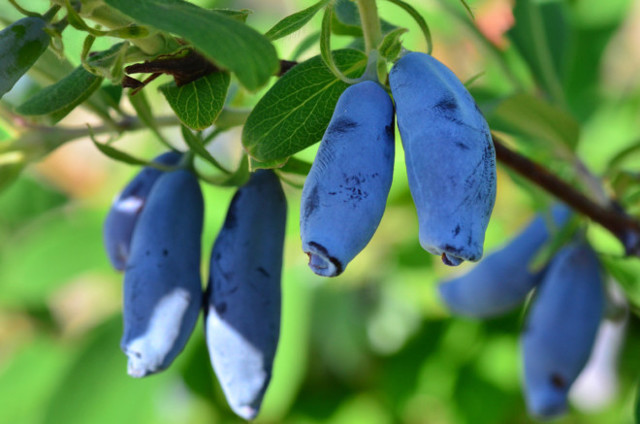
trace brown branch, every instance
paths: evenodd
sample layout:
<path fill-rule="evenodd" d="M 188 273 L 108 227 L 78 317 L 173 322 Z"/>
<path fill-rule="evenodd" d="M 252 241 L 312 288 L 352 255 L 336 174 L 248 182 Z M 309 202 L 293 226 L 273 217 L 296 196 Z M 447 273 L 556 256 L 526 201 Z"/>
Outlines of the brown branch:
<path fill-rule="evenodd" d="M 640 223 L 613 204 L 607 207 L 598 204 L 569 184 L 542 166 L 521 155 L 507 147 L 497 136 L 493 135 L 493 141 L 495 148 L 497 160 L 559 199 L 575 210 L 590 218 L 604 227 L 619 239 L 625 247 L 627 255 L 640 256 Z"/>

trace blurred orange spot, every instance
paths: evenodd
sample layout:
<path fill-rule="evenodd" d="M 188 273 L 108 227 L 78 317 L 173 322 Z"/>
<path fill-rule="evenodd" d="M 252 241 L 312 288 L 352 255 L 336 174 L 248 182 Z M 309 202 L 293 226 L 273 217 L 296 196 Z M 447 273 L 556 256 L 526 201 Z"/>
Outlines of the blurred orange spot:
<path fill-rule="evenodd" d="M 500 49 L 505 49 L 508 43 L 505 33 L 513 26 L 515 22 L 512 10 L 512 6 L 510 0 L 489 0 L 481 5 L 478 9 L 474 11 L 476 17 L 475 21 L 478 28 L 486 38 Z"/>

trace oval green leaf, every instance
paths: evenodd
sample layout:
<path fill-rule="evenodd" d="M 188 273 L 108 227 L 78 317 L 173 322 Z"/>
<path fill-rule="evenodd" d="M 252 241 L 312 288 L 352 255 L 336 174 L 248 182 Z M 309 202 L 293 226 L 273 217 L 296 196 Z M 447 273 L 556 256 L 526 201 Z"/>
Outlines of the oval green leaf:
<path fill-rule="evenodd" d="M 19 114 L 30 116 L 48 115 L 53 122 L 57 122 L 65 116 L 86 99 L 99 88 L 102 81 L 102 78 L 90 73 L 80 66 L 60 81 L 43 89 L 30 98 L 16 109 Z"/>
<path fill-rule="evenodd" d="M 251 156 L 262 162 L 271 162 L 283 159 L 319 141 L 327 127 L 340 94 L 347 88 L 347 84 L 337 79 L 324 64 L 320 56 L 316 56 L 291 69 L 262 97 L 247 120 L 242 135 L 243 144 Z M 339 69 L 349 77 L 359 77 L 363 72 L 367 63 L 366 55 L 356 50 L 346 49 L 334 51 L 333 58 Z"/>
<path fill-rule="evenodd" d="M 288 16 L 277 23 L 269 30 L 265 34 L 266 37 L 273 41 L 286 36 L 300 29 L 323 7 L 330 1 L 328 0 L 320 0 L 315 4 L 308 8 Z"/>
<path fill-rule="evenodd" d="M 21 76 L 26 73 L 46 49 L 50 41 L 50 37 L 44 30 L 47 24 L 46 20 L 36 17 L 29 17 L 18 20 L 0 32 L 0 98 L 11 89 Z"/>
<path fill-rule="evenodd" d="M 136 22 L 155 27 L 160 30 L 176 34 L 193 44 L 199 51 L 219 65 L 234 72 L 242 84 L 249 90 L 255 90 L 266 83 L 279 69 L 279 60 L 275 49 L 268 39 L 250 27 L 234 19 L 215 11 L 201 8 L 181 0 L 139 0 L 133 2 L 129 0 L 104 0 L 107 4 L 135 20 Z"/>
<path fill-rule="evenodd" d="M 230 81 L 230 75 L 226 72 L 215 72 L 200 78 L 190 83 L 179 87 L 173 82 L 159 86 L 160 90 L 181 122 L 192 129 L 201 130 L 206 128 L 212 125 L 220 113 L 224 105 Z"/>

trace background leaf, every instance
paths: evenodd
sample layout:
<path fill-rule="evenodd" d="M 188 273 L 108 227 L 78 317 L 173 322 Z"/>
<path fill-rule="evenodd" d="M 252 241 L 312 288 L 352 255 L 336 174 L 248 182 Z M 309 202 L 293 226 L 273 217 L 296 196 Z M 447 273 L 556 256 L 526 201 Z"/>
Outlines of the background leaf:
<path fill-rule="evenodd" d="M 180 36 L 192 43 L 195 47 L 211 60 L 235 73 L 242 84 L 249 90 L 255 90 L 266 83 L 271 76 L 279 70 L 279 61 L 275 49 L 268 39 L 246 25 L 216 11 L 204 9 L 180 0 L 140 0 L 133 2 L 126 0 L 105 0 L 105 2 L 136 21 Z"/>
<path fill-rule="evenodd" d="M 277 23 L 269 30 L 265 34 L 266 37 L 273 41 L 286 36 L 300 29 L 313 18 L 316 13 L 330 1 L 328 0 L 321 0 L 308 8 L 288 16 Z"/>
<path fill-rule="evenodd" d="M 53 122 L 57 122 L 65 116 L 97 90 L 102 82 L 102 78 L 90 73 L 81 66 L 75 69 L 72 73 L 56 83 L 45 88 L 37 93 L 16 109 L 19 114 L 30 116 L 49 115 Z"/>
<path fill-rule="evenodd" d="M 43 19 L 36 17 L 28 17 L 15 22 L 0 32 L 0 98 L 9 91 L 22 75 L 27 72 L 45 50 L 49 44 L 50 37 L 44 30 L 47 23 Z"/>
<path fill-rule="evenodd" d="M 320 140 L 329 122 L 340 94 L 347 88 L 347 84 L 337 79 L 324 64 L 319 55 L 296 66 L 284 75 L 260 100 L 247 120 L 242 135 L 243 143 L 250 155 L 261 161 L 274 161 L 283 159 Z M 362 74 L 366 66 L 366 55 L 356 50 L 345 49 L 334 51 L 334 60 L 340 69 L 349 77 L 356 77 Z"/>
<path fill-rule="evenodd" d="M 580 132 L 580 126 L 571 115 L 559 108 L 541 99 L 526 93 L 521 93 L 510 97 L 501 102 L 489 117 L 489 121 L 493 129 L 524 135 L 537 140 L 547 142 L 551 147 L 556 148 L 560 145 L 564 145 L 574 151 L 578 143 Z"/>
<path fill-rule="evenodd" d="M 199 130 L 207 128 L 213 124 L 224 106 L 228 88 L 230 83 L 230 75 L 226 72 L 215 72 L 198 79 L 190 83 L 179 87 L 173 82 L 168 83 L 161 86 L 159 88 L 180 120 L 187 126 L 193 129 Z"/>
<path fill-rule="evenodd" d="M 567 20 L 566 11 L 564 2 L 556 0 L 543 2 L 532 0 L 518 0 L 513 11 L 516 23 L 509 33 L 510 38 L 529 66 L 535 79 L 554 100 L 564 102 L 564 97 L 561 82 L 566 69 L 566 63 L 567 53 L 570 46 L 570 31 Z"/>

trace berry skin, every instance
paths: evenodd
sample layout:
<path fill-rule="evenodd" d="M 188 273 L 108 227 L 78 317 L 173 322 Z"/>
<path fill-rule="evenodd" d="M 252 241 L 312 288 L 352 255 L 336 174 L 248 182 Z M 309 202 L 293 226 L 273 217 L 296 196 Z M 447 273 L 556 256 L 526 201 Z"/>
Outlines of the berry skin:
<path fill-rule="evenodd" d="M 540 249 L 550 238 L 550 230 L 543 216 L 537 216 L 524 230 L 505 246 L 487 256 L 469 272 L 461 276 L 440 285 L 439 289 L 440 295 L 447 307 L 455 314 L 476 318 L 483 318 L 495 316 L 507 312 L 521 304 L 534 287 L 539 283 L 544 273 L 544 270 L 534 273 L 529 270 L 530 263 Z M 561 228 L 567 221 L 572 213 L 568 208 L 558 205 L 552 209 L 553 220 L 556 228 Z"/>
<path fill-rule="evenodd" d="M 144 167 L 115 199 L 104 222 L 103 231 L 103 239 L 106 252 L 112 265 L 116 270 L 123 271 L 126 266 L 127 258 L 129 257 L 131 241 L 135 226 L 149 194 L 157 180 L 164 172 L 152 167 Z M 182 154 L 175 152 L 168 152 L 156 157 L 153 161 L 158 164 L 169 165 L 175 165 L 180 161 Z"/>
<path fill-rule="evenodd" d="M 533 301 L 521 338 L 524 363 L 524 387 L 526 401 L 529 412 L 535 417 L 548 418 L 558 416 L 566 410 L 568 392 L 571 386 L 588 361 L 600 322 L 603 316 L 605 297 L 600 267 L 597 256 L 586 243 L 567 245 L 554 257 Z"/>
<path fill-rule="evenodd" d="M 213 246 L 210 264 L 210 276 L 205 302 L 205 334 L 211 362 L 230 406 L 237 415 L 248 420 L 255 418 L 259 412 L 263 397 L 269 383 L 280 331 L 281 291 L 280 285 L 286 216 L 286 201 L 278 178 L 271 170 L 259 170 L 251 176 L 250 181 L 237 191 L 230 205 L 225 222 Z"/>
<path fill-rule="evenodd" d="M 201 236 L 203 221 L 203 200 L 197 178 L 186 169 L 162 174 L 151 191 L 136 225 L 131 244 L 131 252 L 124 275 L 124 302 L 123 309 L 124 331 L 120 346 L 128 357 L 128 373 L 134 377 L 142 377 L 165 369 L 183 349 L 196 323 L 202 304 L 202 293 L 200 272 Z"/>
<path fill-rule="evenodd" d="M 366 81 L 351 86 L 344 91 L 338 102 L 302 191 L 300 226 L 303 249 L 309 256 L 309 265 L 316 274 L 323 276 L 338 276 L 347 265 L 369 242 L 379 224 L 383 214 L 392 180 L 394 156 L 394 138 L 393 105 L 389 96 L 378 83 Z"/>
<path fill-rule="evenodd" d="M 413 52 L 405 55 L 393 67 L 389 75 L 390 86 L 395 101 L 398 124 L 404 150 L 409 186 L 418 213 L 420 243 L 425 250 L 441 257 L 445 264 L 455 266 L 465 260 L 477 261 L 482 257 L 484 237 L 496 197 L 496 180 L 495 153 L 489 128 L 474 100 L 459 79 L 444 65 L 428 54 Z"/>

